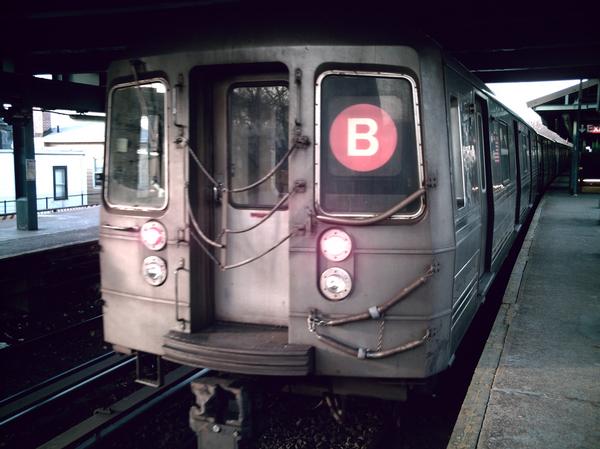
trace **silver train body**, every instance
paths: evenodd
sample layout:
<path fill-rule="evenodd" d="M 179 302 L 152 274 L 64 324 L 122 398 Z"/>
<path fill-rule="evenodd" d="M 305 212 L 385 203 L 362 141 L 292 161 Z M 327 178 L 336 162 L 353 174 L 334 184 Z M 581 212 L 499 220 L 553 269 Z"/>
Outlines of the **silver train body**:
<path fill-rule="evenodd" d="M 537 132 L 499 102 L 485 86 L 428 40 L 419 38 L 361 41 L 307 37 L 303 44 L 287 38 L 206 39 L 181 51 L 112 63 L 109 78 L 104 200 L 101 216 L 101 268 L 105 339 L 119 350 L 149 353 L 180 363 L 236 373 L 328 379 L 402 380 L 427 378 L 446 369 L 534 203 L 567 159 L 569 147 Z"/>

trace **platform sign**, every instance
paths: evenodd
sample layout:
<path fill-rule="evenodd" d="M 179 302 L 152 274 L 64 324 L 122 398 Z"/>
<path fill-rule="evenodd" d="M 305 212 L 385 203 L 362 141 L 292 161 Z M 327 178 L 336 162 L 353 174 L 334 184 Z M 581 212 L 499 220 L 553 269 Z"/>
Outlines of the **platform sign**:
<path fill-rule="evenodd" d="M 600 134 L 600 125 L 598 124 L 588 124 L 587 127 L 587 132 L 591 134 Z"/>
<path fill-rule="evenodd" d="M 36 179 L 36 168 L 35 159 L 26 159 L 26 181 L 35 181 Z"/>
<path fill-rule="evenodd" d="M 350 170 L 361 172 L 369 172 L 383 167 L 392 157 L 396 149 L 398 137 L 396 125 L 390 115 L 383 109 L 374 105 L 362 103 L 350 106 L 341 111 L 334 120 L 330 129 L 329 140 L 331 150 L 337 161 Z"/>

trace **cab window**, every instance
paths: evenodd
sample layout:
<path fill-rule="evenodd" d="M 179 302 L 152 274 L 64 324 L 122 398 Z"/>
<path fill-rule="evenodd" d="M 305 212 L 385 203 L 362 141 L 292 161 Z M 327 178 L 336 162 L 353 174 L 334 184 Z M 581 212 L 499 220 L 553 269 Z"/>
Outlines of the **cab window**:
<path fill-rule="evenodd" d="M 165 129 L 166 86 L 162 81 L 154 80 L 146 82 L 118 86 L 113 89 L 110 97 L 108 143 L 107 149 L 108 165 L 106 180 L 105 198 L 109 205 L 119 208 L 134 209 L 161 209 L 166 207 L 167 200 L 166 189 L 167 185 L 166 178 Z"/>
<path fill-rule="evenodd" d="M 332 71 L 319 76 L 317 114 L 319 120 L 317 132 L 319 153 L 317 197 L 318 207 L 323 214 L 350 216 L 370 215 L 385 212 L 419 189 L 421 184 L 420 157 L 416 118 L 416 84 L 410 77 L 402 75 L 362 72 L 350 72 Z M 417 216 L 423 208 L 422 200 L 416 200 L 394 216 Z"/>

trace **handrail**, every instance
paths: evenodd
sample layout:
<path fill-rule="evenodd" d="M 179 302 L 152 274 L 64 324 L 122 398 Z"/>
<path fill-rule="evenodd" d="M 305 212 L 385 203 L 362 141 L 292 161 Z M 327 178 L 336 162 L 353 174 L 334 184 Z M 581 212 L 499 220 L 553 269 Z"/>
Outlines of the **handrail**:
<path fill-rule="evenodd" d="M 55 199 L 54 196 L 36 197 L 36 207 L 39 201 L 45 201 L 45 208 L 37 208 L 37 212 L 42 212 L 60 209 L 66 209 L 84 206 L 96 205 L 100 204 L 101 192 L 93 192 L 91 193 L 81 193 L 70 195 L 63 199 Z M 17 199 L 12 200 L 0 200 L 0 216 L 12 215 L 16 214 L 16 207 Z M 67 205 L 50 204 L 49 201 L 58 202 L 67 202 L 71 201 L 71 198 L 76 198 L 80 198 L 79 204 Z M 98 197 L 98 200 L 90 203 L 90 197 Z M 9 212 L 9 205 L 14 203 L 14 207 Z"/>
<path fill-rule="evenodd" d="M 327 223 L 352 226 L 353 225 L 370 225 L 378 223 L 390 217 L 419 198 L 425 195 L 426 189 L 422 187 L 414 192 L 403 200 L 384 212 L 367 218 L 344 218 L 319 215 L 318 214 L 317 219 L 323 222 Z"/>

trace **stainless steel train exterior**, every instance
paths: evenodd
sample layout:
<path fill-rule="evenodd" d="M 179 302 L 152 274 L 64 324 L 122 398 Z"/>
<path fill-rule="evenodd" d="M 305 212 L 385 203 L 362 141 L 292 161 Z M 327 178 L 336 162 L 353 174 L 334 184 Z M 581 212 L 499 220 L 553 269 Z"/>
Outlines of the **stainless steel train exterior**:
<path fill-rule="evenodd" d="M 425 38 L 327 40 L 314 36 L 275 39 L 262 37 L 206 39 L 181 51 L 114 62 L 110 67 L 104 194 L 100 238 L 105 340 L 120 350 L 154 354 L 179 363 L 237 373 L 331 379 L 424 379 L 446 369 L 535 201 L 564 164 L 570 148 L 537 132 L 500 103 L 482 83 Z"/>

